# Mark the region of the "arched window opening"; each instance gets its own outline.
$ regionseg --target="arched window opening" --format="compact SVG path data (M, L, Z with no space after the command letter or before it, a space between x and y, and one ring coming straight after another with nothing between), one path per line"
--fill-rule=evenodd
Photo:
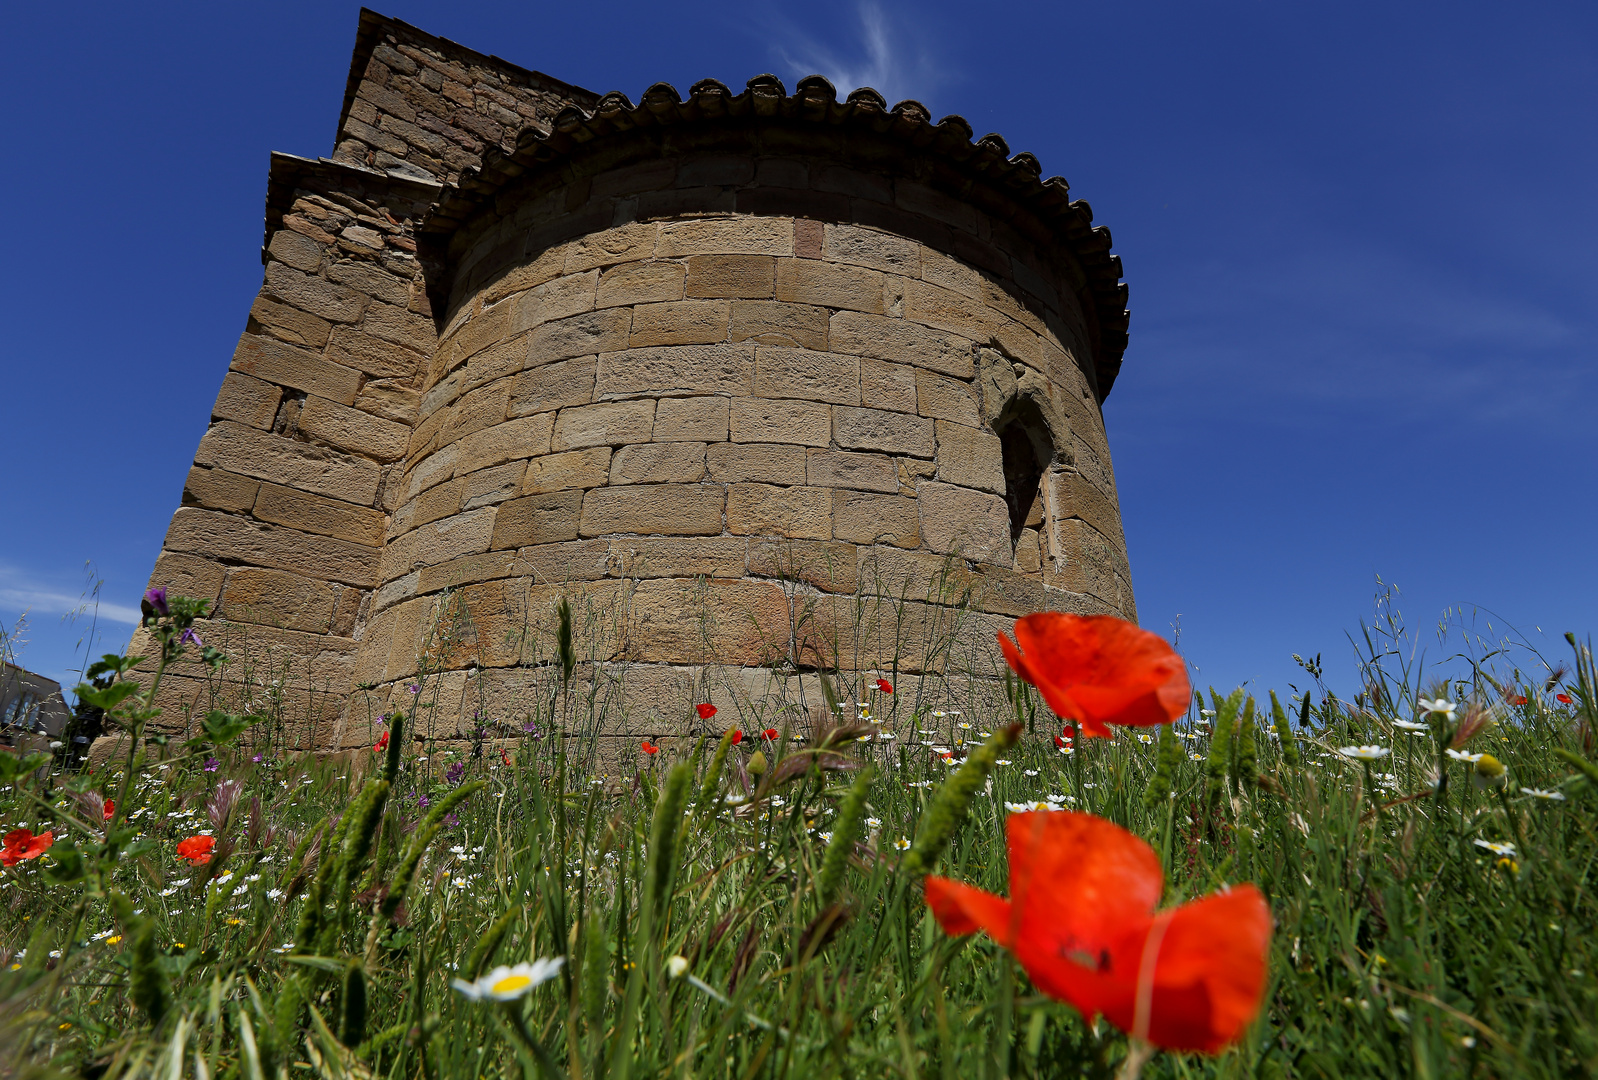
M1037 406L1023 397L1010 403L994 427L1000 441L1012 546L1029 523L1040 523L1042 516L1040 483L1052 455L1052 443L1047 424Z

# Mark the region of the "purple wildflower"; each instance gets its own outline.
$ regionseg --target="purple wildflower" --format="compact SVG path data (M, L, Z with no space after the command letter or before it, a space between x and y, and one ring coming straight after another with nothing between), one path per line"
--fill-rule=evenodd
M264 755L257 753L252 758L252 762L259 764L264 760Z
M464 762L455 762L449 766L446 771L445 778L446 782L452 786L458 785L464 777L466 767Z
M208 757L203 766L204 771L211 772L217 771L220 765L219 759L212 757Z
M426 809L431 805L431 800L425 795L420 795L417 801L419 809Z
M529 719L523 724L523 729L525 733L536 736L539 731L536 721Z
M460 823L457 814L453 811L448 814L444 820L445 825L449 827L455 827Z
M148 588L142 600L141 607L146 618L158 615L164 617L169 614L166 592L166 586Z
M408 692L413 695L418 695L421 691L421 687L417 684L410 684L407 688Z
M203 648L203 643L200 637L191 627L184 630L179 639L179 644L192 644L197 648Z

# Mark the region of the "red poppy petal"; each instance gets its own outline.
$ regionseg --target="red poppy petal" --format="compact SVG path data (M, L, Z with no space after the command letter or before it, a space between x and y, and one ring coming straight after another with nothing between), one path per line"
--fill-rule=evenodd
M0 841L0 845L7 849L20 848L33 839L33 834L28 829L15 829L5 834L3 841Z
M1034 684L1059 715L1082 721L1085 734L1101 734L1105 723L1148 725L1170 722L1186 712L1189 687L1184 663L1165 640L1128 622L1108 616L1081 617L1062 613L1038 613L1016 621L1015 642L1025 657L1023 677ZM1005 647L1006 657L1016 666L1009 647Z
M984 930L999 943L1008 947L1010 940L1011 905L1007 900L986 891L929 874L924 883L926 902L946 933L957 936L973 933L979 929Z
M1067 811L1039 811L1010 815L1007 820L1007 844L1010 866L1011 900L1019 910L1019 934L1052 950L1096 955L1111 944L1134 920L1148 920L1164 889L1159 857L1147 843L1116 824L1090 814Z
M1007 662L1017 676L1037 688L1045 701L1058 716L1075 719L1079 712L1076 704L1064 690L1054 682L1038 678L1020 648L1005 635L1000 633L998 640ZM1020 622L1017 626L1017 640L1021 639Z
M38 857L48 850L53 844L53 832L48 832L35 836L29 844L22 851L21 858L26 860Z
M702 703L695 706L699 718L707 720L715 716L718 710L713 704L706 703Z

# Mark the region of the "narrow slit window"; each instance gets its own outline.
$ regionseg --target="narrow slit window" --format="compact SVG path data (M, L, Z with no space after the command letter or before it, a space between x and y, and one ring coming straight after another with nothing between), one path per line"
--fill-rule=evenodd
M1035 506L1040 497L1040 484L1050 456L1039 448L1052 445L1047 425L1037 406L1024 398L1013 403L995 428L1000 440L1012 546L1016 543L1029 521L1040 518L1039 508Z

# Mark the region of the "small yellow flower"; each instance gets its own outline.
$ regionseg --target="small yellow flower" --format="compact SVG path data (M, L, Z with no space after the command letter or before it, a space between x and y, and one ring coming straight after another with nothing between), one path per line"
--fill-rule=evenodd
M1496 866L1501 870L1509 874L1514 875L1518 874L1519 867L1516 861L1508 857L1503 857L1497 861Z
M70 1022L65 1022L58 1025L58 1030L63 1031L69 1030L72 1026Z
M1475 775L1479 782L1487 786L1502 788L1507 782L1507 769L1499 759L1489 754L1484 754L1475 762Z
M122 935L115 935L106 939L106 943L110 945L114 945L120 942L122 939Z
M231 917L227 919L227 925L234 926L242 924L242 920L236 917Z

